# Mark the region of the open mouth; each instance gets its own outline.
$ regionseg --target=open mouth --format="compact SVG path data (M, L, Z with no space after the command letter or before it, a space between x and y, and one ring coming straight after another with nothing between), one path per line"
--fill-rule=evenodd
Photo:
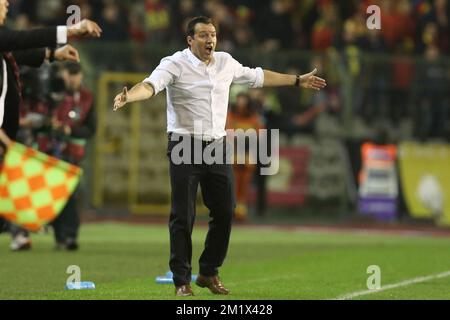
M211 45L207 45L205 48L207 53L210 54L211 54L213 50L213 46Z

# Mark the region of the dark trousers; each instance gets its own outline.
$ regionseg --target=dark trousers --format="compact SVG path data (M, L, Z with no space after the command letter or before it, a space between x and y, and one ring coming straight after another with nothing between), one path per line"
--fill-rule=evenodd
M190 283L191 277L192 242L191 237L195 219L196 197L199 183L201 188L202 195L205 205L209 210L210 221L203 252L199 260L200 274L207 276L213 276L218 274L218 268L222 265L227 253L235 204L233 172L230 164L209 164L204 163L199 164L189 163L175 164L170 157L172 149L180 142L171 141L169 137L168 152L170 166L171 196L171 210L169 223L170 239L170 268L174 276L174 282L176 286ZM212 142L226 149L226 138ZM194 157L194 139L185 136L181 138L191 139L192 161ZM201 142L203 152L209 143Z
M77 200L77 192L74 192L70 197L64 208L59 215L52 223L54 229L54 233L55 241L59 243L66 243L68 240L73 241L77 240L80 223Z
M8 223L4 218L0 217L0 233L7 231L8 231Z
M0 233L5 232L9 232L13 238L20 234L21 234L28 237L29 235L29 231L16 225L0 217Z

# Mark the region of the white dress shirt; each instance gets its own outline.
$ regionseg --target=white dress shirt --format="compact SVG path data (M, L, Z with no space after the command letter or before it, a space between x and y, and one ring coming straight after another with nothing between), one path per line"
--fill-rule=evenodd
M194 134L194 121L197 126L201 120L202 139L217 139L226 135L225 127L227 115L230 87L232 83L241 84L246 84L253 88L262 87L264 82L264 74L261 68L253 68L244 67L229 54L224 52L214 52L212 61L207 65L196 57L189 48L162 59L158 67L143 82L151 84L155 91L155 95L167 88L167 131L182 134Z
M68 39L68 30L67 26L57 26L57 44L66 44Z

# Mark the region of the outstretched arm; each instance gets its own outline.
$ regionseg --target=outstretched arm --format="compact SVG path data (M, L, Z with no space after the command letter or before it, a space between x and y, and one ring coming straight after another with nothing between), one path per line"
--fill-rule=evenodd
M69 61L78 62L80 61L78 52L75 48L70 45L66 45L62 47L54 50L53 57L51 57L51 49L48 48L44 49L35 49L15 51L13 53L14 58L15 58L18 65L24 65L37 68L41 66L45 59L49 60L49 61L53 59L57 61Z
M319 77L315 76L317 69L314 69L312 72L298 76L294 75L283 74L275 72L268 70L263 70L264 74L264 82L263 87L289 86L297 85L300 87L318 90L323 89L326 85L326 81Z
M23 30L19 31L15 30L11 30L4 28L0 28L0 52L4 52L42 48L49 47L54 47L58 44L63 44L67 43L68 38L79 37L100 37L102 30L96 22L86 19L74 25L68 27L64 26L42 28L30 30Z
M122 92L115 97L113 110L115 111L124 106L126 103L140 101L149 99L157 94L175 81L178 77L181 71L178 65L168 58L163 58L159 66L152 72L150 76L134 86L128 93L126 86Z
M125 86L122 92L115 97L113 110L116 111L124 106L128 103L133 102L149 99L154 95L154 89L150 84L143 82L136 84L129 92Z

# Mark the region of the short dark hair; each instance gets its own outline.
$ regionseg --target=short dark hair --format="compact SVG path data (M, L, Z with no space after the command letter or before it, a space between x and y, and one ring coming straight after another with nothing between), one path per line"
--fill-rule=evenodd
M214 22L211 18L204 16L196 16L188 21L188 22L186 30L186 37L189 36L194 37L195 32L195 28L196 24L200 23L207 24L212 24L215 26Z
M64 65L64 69L66 69L70 75L74 75L78 74L82 72L82 69L80 64L76 62L73 62L69 61L71 62L66 62Z

